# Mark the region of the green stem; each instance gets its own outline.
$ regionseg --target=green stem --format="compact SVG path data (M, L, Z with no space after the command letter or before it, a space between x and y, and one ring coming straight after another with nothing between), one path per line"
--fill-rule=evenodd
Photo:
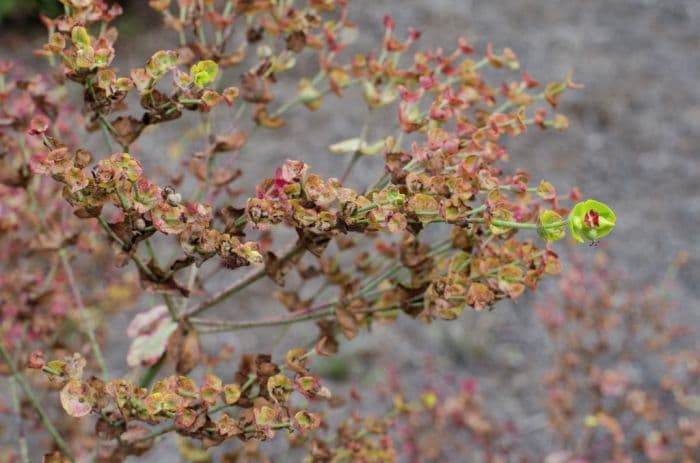
M325 318L335 314L335 306L327 309L312 312L299 315L278 317L260 320L235 322L199 319L193 318L189 320L196 325L206 325L202 328L198 328L198 332L202 334L213 333L274 326L280 326ZM394 306L396 307L374 308L370 308L352 311L353 313L364 314L370 314L388 312L399 310L402 307Z
M68 279L69 286L78 309L78 312L85 329L93 353L103 376L105 380L109 378L109 373L100 347L97 341L94 328L83 302L81 294L76 282L75 277L66 253L65 249L61 249L58 253L64 271Z
M298 96L285 103L279 108L274 112L272 113L271 117L276 117L280 116L287 111L291 109L295 106L302 102L302 98ZM353 79L342 85L343 89L351 86L361 81L358 79ZM321 91L321 95L324 95L332 91L330 88L326 88L325 90Z
M145 369L141 376L139 380L139 386L145 388L149 387L152 382L165 362L166 355L163 355L156 363L152 365Z
M23 463L30 463L27 442L22 423L22 411L18 393L17 392L17 382L16 377L13 376L8 378L14 413L15 413L17 420L16 424L18 435L18 444L20 451L21 458Z
M561 221L547 224L525 223L516 222L497 219L491 219L492 224L502 228L523 229L531 230L544 229L560 228L565 226L569 223L568 219ZM486 223L486 219L480 218L478 219L468 219L468 223Z
M111 133L114 133L113 129L109 123L102 115L98 115L98 122L101 128L102 133L106 144L110 152L113 153L114 151L111 138Z

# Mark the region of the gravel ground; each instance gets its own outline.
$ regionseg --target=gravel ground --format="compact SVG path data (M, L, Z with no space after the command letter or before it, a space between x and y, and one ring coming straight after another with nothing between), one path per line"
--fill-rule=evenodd
M390 12L397 22L397 31L413 25L424 33L422 43L450 46L463 34L482 50L490 40L497 49L510 45L532 76L543 81L559 78L573 68L576 81L585 84L585 89L566 94L560 110L570 117L570 129L562 134L530 132L511 147L512 165L529 169L533 179L548 178L562 190L576 184L586 194L605 200L618 212L617 230L606 240L613 264L634 283L662 276L668 263L678 251L688 250L692 259L680 277L677 296L687 324L698 324L700 240L696 237L700 214L700 153L700 3L696 0L432 0L373 0L370 7L358 0L351 9L353 18L371 32L360 38L360 46L377 40L381 34L381 17ZM533 298L525 297L515 306L502 305L493 313L467 313L453 323L435 323L428 328L406 319L393 325L378 327L344 346L341 353L350 376L365 385L373 384L388 364L396 366L408 385L421 386L421 366L429 356L442 371L478 377L485 395L498 398L496 414L515 420L532 450L547 448L547 437L535 432L544 421L540 377L548 366L548 348L541 328L532 311ZM364 109L351 105L343 108L344 117L327 118L324 112L294 119L272 139L266 136L254 151L241 159L241 166L248 175L240 187L250 189L255 178L270 174L273 167L287 157L304 159L324 175L340 171L338 160L322 150L328 144L359 133ZM270 338L280 338L273 351L280 354L302 337L304 327L294 327L288 333L257 332L215 337L209 349L221 342L235 344L238 352L270 350ZM267 304L270 288L260 284L217 313L277 311L276 304ZM163 39L147 32L124 66L142 63ZM114 328L110 362L116 369L123 368L126 345L122 331ZM8 46L0 55L24 53L27 49L15 32L0 35ZM360 185L375 178L376 160L363 163L352 180ZM149 132L139 144L145 152L162 149L167 140ZM377 133L389 122L380 114L374 121ZM174 443L151 455L153 460L174 450ZM377 405L367 401L367 409Z

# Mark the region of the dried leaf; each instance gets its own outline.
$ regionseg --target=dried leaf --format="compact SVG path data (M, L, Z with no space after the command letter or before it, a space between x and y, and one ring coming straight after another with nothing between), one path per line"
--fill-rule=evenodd
M199 364L201 357L201 346L198 333L195 330L191 330L186 333L182 342L179 355L177 359L176 370L178 374L186 375L191 371Z
M247 134L243 131L237 131L227 135L220 135L216 136L214 146L213 148L214 152L236 151L242 148L246 144L248 139Z
M336 320L339 326L345 337L349 340L353 339L357 335L358 331L358 324L354 314L350 312L350 310L342 305L338 305L335 310Z
M281 117L277 116L272 116L268 114L267 108L263 105L259 105L255 111L254 115L254 119L257 124L263 127L273 129L279 128L283 126L285 122Z
M131 116L120 116L111 122L111 128L110 132L115 141L117 141L125 150L139 137L145 126L143 122Z

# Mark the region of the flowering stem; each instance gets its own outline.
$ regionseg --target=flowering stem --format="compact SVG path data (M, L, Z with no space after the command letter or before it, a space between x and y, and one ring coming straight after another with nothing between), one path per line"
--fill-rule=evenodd
M73 461L74 459L72 452L51 421L31 388L24 378L17 369L14 363L6 349L3 342L0 342L0 355L12 373L15 380L27 397L32 406L39 416L40 420L47 431L51 436L56 444L66 457Z
M496 219L492 219L490 223L502 228L523 229L535 230L540 229L546 229L559 228L568 225L569 221L567 220L547 224L527 223L523 223ZM467 221L471 223L485 223L486 219L481 218L477 219L468 219Z

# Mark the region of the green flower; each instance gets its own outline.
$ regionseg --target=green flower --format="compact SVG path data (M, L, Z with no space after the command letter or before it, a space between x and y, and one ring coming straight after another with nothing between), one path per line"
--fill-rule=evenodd
M193 81L198 87L202 88L215 80L218 73L218 66L213 60L203 60L191 66L190 71L192 75Z
M575 205L569 215L569 227L572 235L578 242L582 243L586 240L595 241L609 234L615 226L616 217L613 211L606 205L592 199L588 199Z

